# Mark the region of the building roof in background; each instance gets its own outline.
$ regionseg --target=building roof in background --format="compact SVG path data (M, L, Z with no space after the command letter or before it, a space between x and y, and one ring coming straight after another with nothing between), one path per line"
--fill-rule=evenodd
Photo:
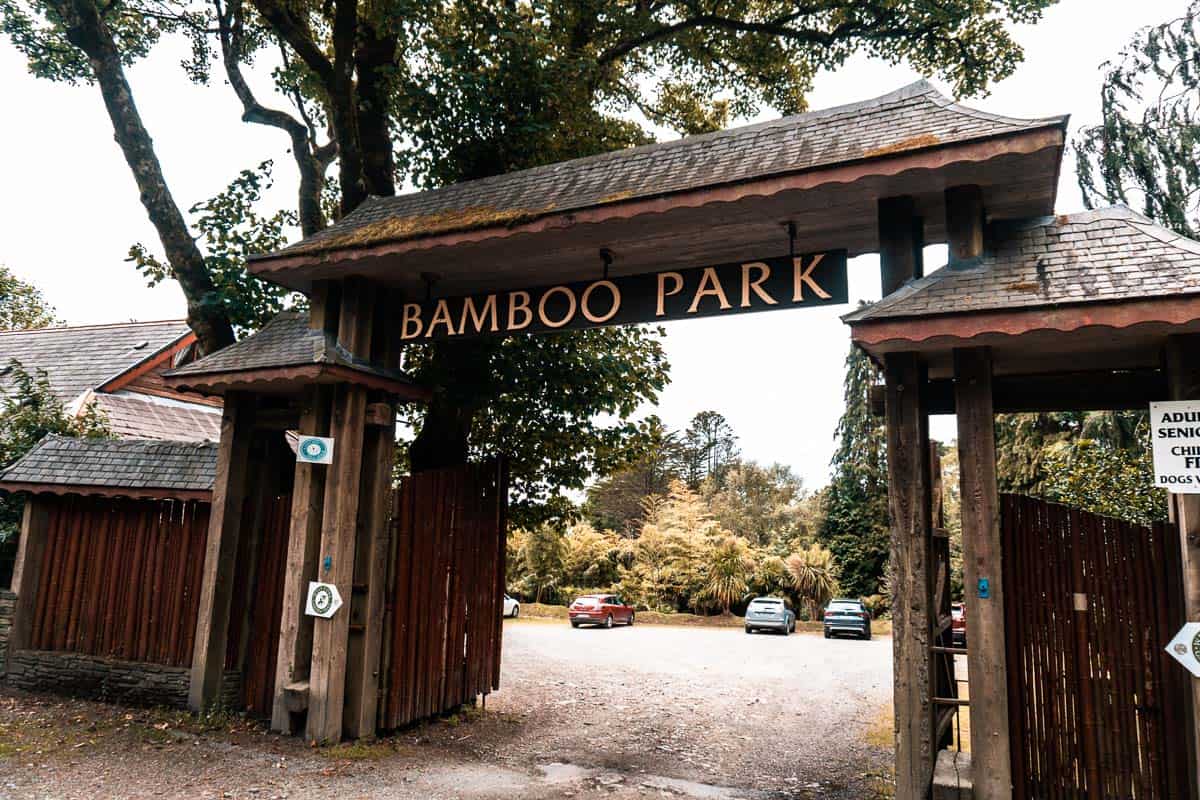
M1121 205L1089 212L1037 219L996 228L982 261L969 269L944 268L907 284L881 301L843 316L844 321L855 326L873 321L990 311L1174 297L1200 293L1200 244L1162 227Z
M95 404L105 416L109 429L115 436L185 442L219 441L222 411L211 406L167 400L143 395L98 393L93 396Z
M0 473L0 490L128 496L169 497L203 499L211 493L214 484L218 446L214 443L169 442L134 439L79 439L49 434L27 454Z
M0 332L0 371L5 371L12 359L18 360L27 371L45 370L53 393L66 405L70 405L84 393L97 388L111 379L146 360L190 334L187 324L181 320L47 328L37 330ZM11 387L11 376L0 374L0 392Z
M300 377L309 381L344 380L364 382L411 399L420 399L429 394L399 369L387 369L357 360L336 342L336 337L310 327L308 313L282 311L254 334L185 366L163 373L169 384L197 391L212 391L243 380L252 381L266 389L273 383L284 385ZM313 374L297 375L296 370L302 368Z
M702 135L621 150L394 197L372 197L334 225L279 252L254 259L334 251L472 229L511 226L544 216L817 169L1051 127L1064 128L1066 116L1027 120L1000 116L961 106L938 92L930 83L920 81L891 93L861 102Z

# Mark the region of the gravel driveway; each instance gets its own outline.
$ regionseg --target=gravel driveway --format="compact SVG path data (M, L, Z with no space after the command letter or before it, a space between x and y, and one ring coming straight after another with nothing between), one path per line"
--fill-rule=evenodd
M296 798L577 798L691 797L712 800L767 798L830 798L864 800L883 796L890 759L887 713L891 698L891 639L825 641L819 634L747 635L737 628L689 628L641 625L630 628L572 630L564 621L520 620L505 622L503 690L489 697L485 710L420 726L374 744L314 749L243 722L203 731L186 715L131 710L105 704L0 691L0 797L77 798L125 797Z

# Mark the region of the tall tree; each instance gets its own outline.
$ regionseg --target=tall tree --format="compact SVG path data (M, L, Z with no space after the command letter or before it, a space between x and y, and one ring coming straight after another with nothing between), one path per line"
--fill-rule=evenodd
M1200 2L1190 2L1180 16L1139 32L1113 61L1105 63L1101 97L1103 119L1101 124L1084 128L1074 142L1079 182L1087 207L1118 202L1133 206L1165 226L1194 239L1200 229L1200 79L1200 44L1196 25Z
M0 330L27 330L47 327L58 322L54 308L46 301L40 289L30 283L20 280L5 265L0 265Z
M645 520L646 501L652 496L666 496L672 482L681 479L683 471L684 448L679 433L668 430L657 416L651 416L643 424L644 454L630 465L596 481L588 489L583 511L592 524L602 529L612 529L627 537L635 536Z
M716 411L706 410L695 415L684 434L686 446L686 479L692 488L697 490L706 479L719 487L723 481L725 472L738 458L737 436L724 416Z
M111 122L114 135L135 180L143 206L156 230L173 275L183 290L187 303L187 321L197 336L202 351L211 352L234 341L233 328L201 254L170 191L152 141L137 108L125 72L126 64L146 54L165 29L160 17L143 9L127 8L115 0L107 3L89 0L0 0L0 23L15 45L28 56L31 71L40 77L69 82L84 81L98 85Z
M845 409L836 430L838 445L832 460L833 476L826 492L826 514L818 537L832 552L841 568L841 581L846 591L853 596L867 596L877 593L889 553L889 535L887 495L886 439L883 422L872 414L870 404L870 388L880 380L879 372L864 352L852 345L847 359L844 386Z

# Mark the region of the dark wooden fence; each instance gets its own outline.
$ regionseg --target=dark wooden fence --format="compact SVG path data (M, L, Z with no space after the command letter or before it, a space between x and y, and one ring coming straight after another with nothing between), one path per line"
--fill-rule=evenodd
M282 608L292 497L290 493L269 497L248 497L243 511L244 529L240 538L226 651L226 670L241 670L241 709L263 718L270 718L274 698L275 676Z
M1185 673L1163 650L1183 620L1179 565L1178 533L1169 525L1140 526L1025 497L1002 495L1002 515L1009 679L1010 726L1015 800L1186 798L1187 794L1186 754L1180 744Z
M176 666L190 666L210 507L206 503L81 497L39 498L49 507L48 531L31 629L31 649L76 652L90 655Z
M392 521L392 553L384 632L383 699L379 727L387 731L465 704L499 687L501 639L501 598L505 583L505 523L506 481L503 465L494 461L460 468L426 471L404 479L396 491Z

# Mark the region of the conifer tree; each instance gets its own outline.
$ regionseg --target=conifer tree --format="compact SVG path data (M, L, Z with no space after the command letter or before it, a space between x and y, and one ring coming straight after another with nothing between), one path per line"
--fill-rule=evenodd
M826 515L817 537L833 554L840 568L842 587L850 596L865 596L876 593L888 558L889 550L886 455L886 439L883 421L871 414L869 389L881 378L878 370L863 351L852 345L846 364L844 391L845 410L836 429L838 445L832 460L833 476L827 491Z

